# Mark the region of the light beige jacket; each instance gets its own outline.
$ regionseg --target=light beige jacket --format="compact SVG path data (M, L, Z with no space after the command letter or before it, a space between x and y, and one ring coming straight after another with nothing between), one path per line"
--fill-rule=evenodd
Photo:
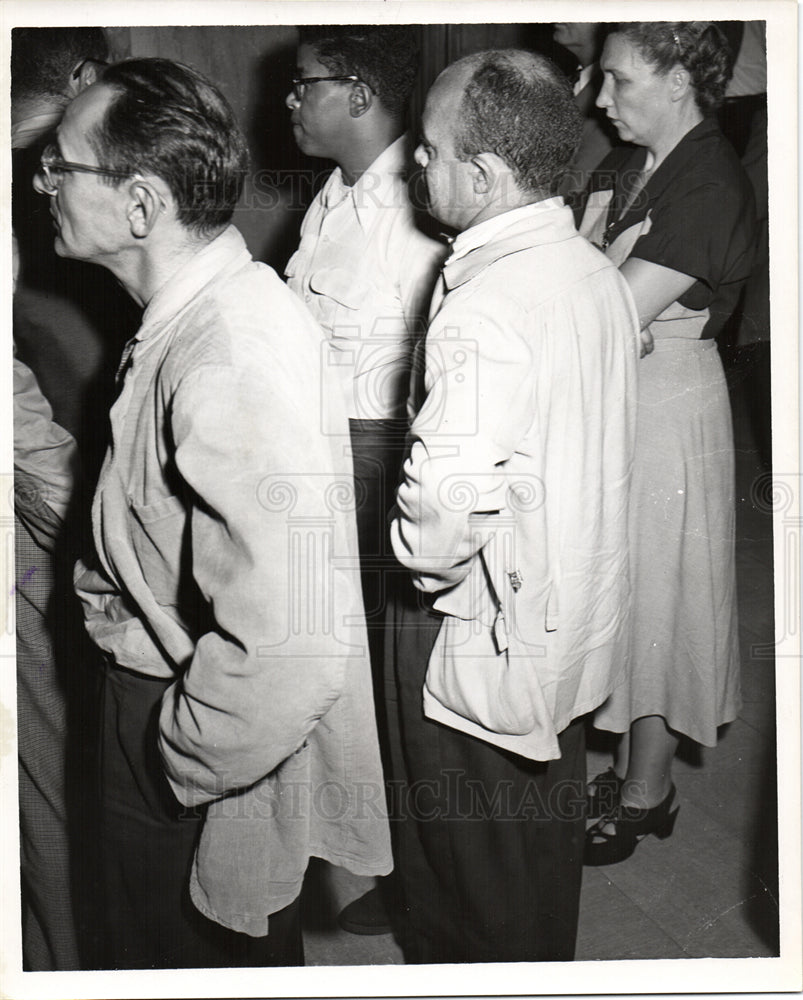
M437 295L426 341L425 400L412 426L412 449L405 466L391 532L396 557L413 571L416 586L437 596L433 607L446 615L430 661L423 699L425 713L433 719L529 758L543 760L559 756L557 735L576 717L598 707L623 678L627 652L629 606L627 504L634 431L638 322L630 294L618 270L574 230L571 212L558 197L498 216L460 234L443 271L444 299Z
M352 478L346 418L323 335L303 306L271 269L252 260L238 231L231 226L177 272L149 303L141 328L124 355L125 381L111 413L112 439L95 497L92 521L101 570L77 566L75 586L84 603L89 635L122 667L173 680L162 701L159 743L166 773L178 800L188 805L209 804L191 874L191 896L201 912L227 927L256 936L268 933L268 916L296 898L311 854L364 875L388 873L391 862L358 571Z

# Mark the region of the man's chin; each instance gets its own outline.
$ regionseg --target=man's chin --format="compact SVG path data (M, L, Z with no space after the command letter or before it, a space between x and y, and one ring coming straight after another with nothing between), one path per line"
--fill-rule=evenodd
M326 150L317 145L314 137L310 137L300 126L293 126L294 138L297 146L301 152L310 157L330 159L331 158Z

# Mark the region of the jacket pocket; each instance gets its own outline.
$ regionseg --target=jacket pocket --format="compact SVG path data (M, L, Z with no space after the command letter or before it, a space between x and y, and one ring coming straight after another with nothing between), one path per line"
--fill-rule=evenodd
M535 667L529 654L520 649L512 636L507 634L501 610L492 627L445 615L428 664L425 685L430 695L452 712L481 726L491 732L508 735L527 735L549 719Z
M429 661L425 684L430 695L446 708L494 733L509 735L525 735L534 731L548 716L540 685L534 650L524 647L516 634L515 613L508 619L514 600L509 586L510 607L506 609L499 597L481 551L473 558L470 572L462 582L435 601L435 609L445 615Z
M129 505L133 518L131 530L132 545L144 579L156 602L164 606L177 606L183 565L186 561L188 568L190 544L188 512L180 499L174 496L169 496L151 504L140 505L130 500Z

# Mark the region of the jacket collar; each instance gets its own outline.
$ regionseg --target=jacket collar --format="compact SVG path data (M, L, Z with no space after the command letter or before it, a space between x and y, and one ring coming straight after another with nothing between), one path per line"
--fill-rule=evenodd
M444 265L443 277L446 288L451 290L471 280L481 271L502 257L538 246L562 242L577 235L571 210L564 205L562 199L556 197L509 211L469 229L459 235L453 245L453 252Z
M152 298L143 315L141 327L135 339L141 341L151 337L175 317L179 311L196 298L206 284L230 267L238 268L252 259L240 232L231 224L212 241L201 249L175 273L167 281Z

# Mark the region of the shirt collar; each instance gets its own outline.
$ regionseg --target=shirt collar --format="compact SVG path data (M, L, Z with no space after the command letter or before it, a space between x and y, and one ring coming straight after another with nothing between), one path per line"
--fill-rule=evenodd
M393 197L393 189L404 176L407 164L406 159L409 137L405 134L389 145L370 165L353 186L348 186L344 183L341 169L337 166L327 181L322 192L323 206L329 211L348 199L361 228L365 230L376 211L387 207Z
M454 239L452 245L452 254L446 262L448 264L464 256L473 250L486 244L498 234L519 222L548 210L562 205L562 199L555 197L538 202L529 204L510 210L469 228L458 234Z
M573 86L573 91L575 97L589 84L596 69L596 63L593 62L584 67L577 66L578 77Z
M452 289L474 277L480 270L504 256L547 243L560 242L577 235L571 210L566 207L561 197L553 197L542 201L517 208L487 220L460 233L453 242L453 252L444 265L443 276L446 287Z

